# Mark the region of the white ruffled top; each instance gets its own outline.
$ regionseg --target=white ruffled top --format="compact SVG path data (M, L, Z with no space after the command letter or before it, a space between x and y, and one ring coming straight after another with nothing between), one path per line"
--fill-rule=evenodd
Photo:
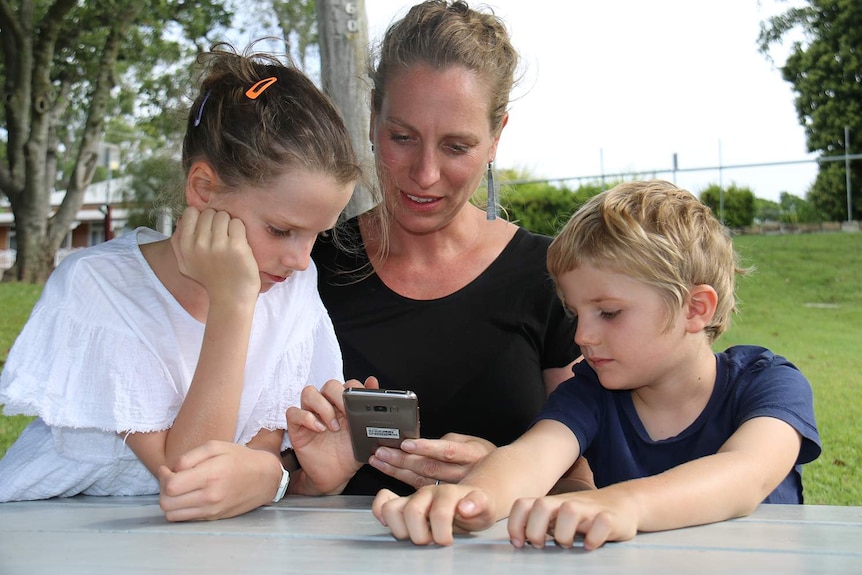
M157 482L117 433L162 431L172 426L189 388L201 348L204 326L185 311L152 272L138 245L166 238L144 227L133 232L68 256L51 275L33 312L17 339L0 374L0 400L6 415L23 414L39 416L0 460L0 501L41 498L82 493L104 495L158 493ZM317 274L313 261L306 271L293 273L290 278L260 295L255 310L235 441L245 445L262 429L286 429L285 409L299 403L301 389L307 385L321 386L329 379L343 380L341 355L332 324L317 292Z

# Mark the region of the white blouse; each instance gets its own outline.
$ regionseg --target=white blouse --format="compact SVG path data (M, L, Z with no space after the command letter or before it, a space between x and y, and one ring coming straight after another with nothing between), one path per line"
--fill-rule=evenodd
M84 493L94 495L158 494L158 483L117 433L162 431L171 427L187 393L198 360L205 326L185 311L154 274L138 247L166 237L145 227L107 242L69 255L51 275L25 327L19 335L0 374L0 400L6 415L21 414L38 416L0 461L0 501L35 499ZM293 273L290 278L260 295L255 308L244 382L234 442L245 445L261 430L286 429L285 412L290 405L299 405L301 389L307 385L321 386L329 379L343 380L341 353L332 324L317 292L317 272L313 262L306 271ZM286 433L283 447L289 446Z

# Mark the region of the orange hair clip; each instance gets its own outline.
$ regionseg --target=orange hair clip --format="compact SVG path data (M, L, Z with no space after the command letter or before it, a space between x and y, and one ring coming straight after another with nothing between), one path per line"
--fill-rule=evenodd
M270 77L261 80L257 82L248 89L245 94L248 98L253 100L257 98L267 89L275 83L276 83L277 79L276 77Z

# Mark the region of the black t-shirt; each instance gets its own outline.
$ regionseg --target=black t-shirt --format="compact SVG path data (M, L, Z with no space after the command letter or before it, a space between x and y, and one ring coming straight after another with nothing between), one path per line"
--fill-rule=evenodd
M328 238L319 239L312 254L318 268L320 295L331 316L343 354L345 378L363 380L372 374L379 379L381 388L414 390L419 399L422 437L439 438L450 431L482 437L499 446L510 443L527 429L546 399L542 369L565 366L580 354L574 342L575 320L567 316L546 270L546 253L551 239L519 229L498 258L476 279L456 293L434 300L413 300L394 293L377 276L358 269L368 263L366 252L355 254L339 251ZM413 492L413 488L382 474L366 464L348 485L345 494L375 494L382 486L402 494ZM340 232L359 240L358 220L354 217Z

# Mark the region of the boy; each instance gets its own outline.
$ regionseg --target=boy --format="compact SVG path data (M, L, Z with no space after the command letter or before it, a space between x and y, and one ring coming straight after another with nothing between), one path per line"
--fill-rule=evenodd
M565 307L579 319L575 339L585 359L574 367L574 377L561 385L549 398L533 427L514 443L496 450L458 484L424 487L410 497L399 498L383 489L372 503L375 516L398 538L409 538L416 544L451 544L453 531L483 530L508 514L508 530L513 545L543 547L549 533L561 547L572 547L575 535L583 534L585 549L594 549L609 541L629 540L639 531L659 531L724 520L749 514L761 503L802 503L801 465L815 459L821 453L809 383L789 361L758 346L736 346L716 355L711 344L727 328L735 305L735 273L741 273L729 234L697 198L665 181L623 183L591 199L575 214L549 248L548 267ZM582 453L591 464L598 489L542 497Z

